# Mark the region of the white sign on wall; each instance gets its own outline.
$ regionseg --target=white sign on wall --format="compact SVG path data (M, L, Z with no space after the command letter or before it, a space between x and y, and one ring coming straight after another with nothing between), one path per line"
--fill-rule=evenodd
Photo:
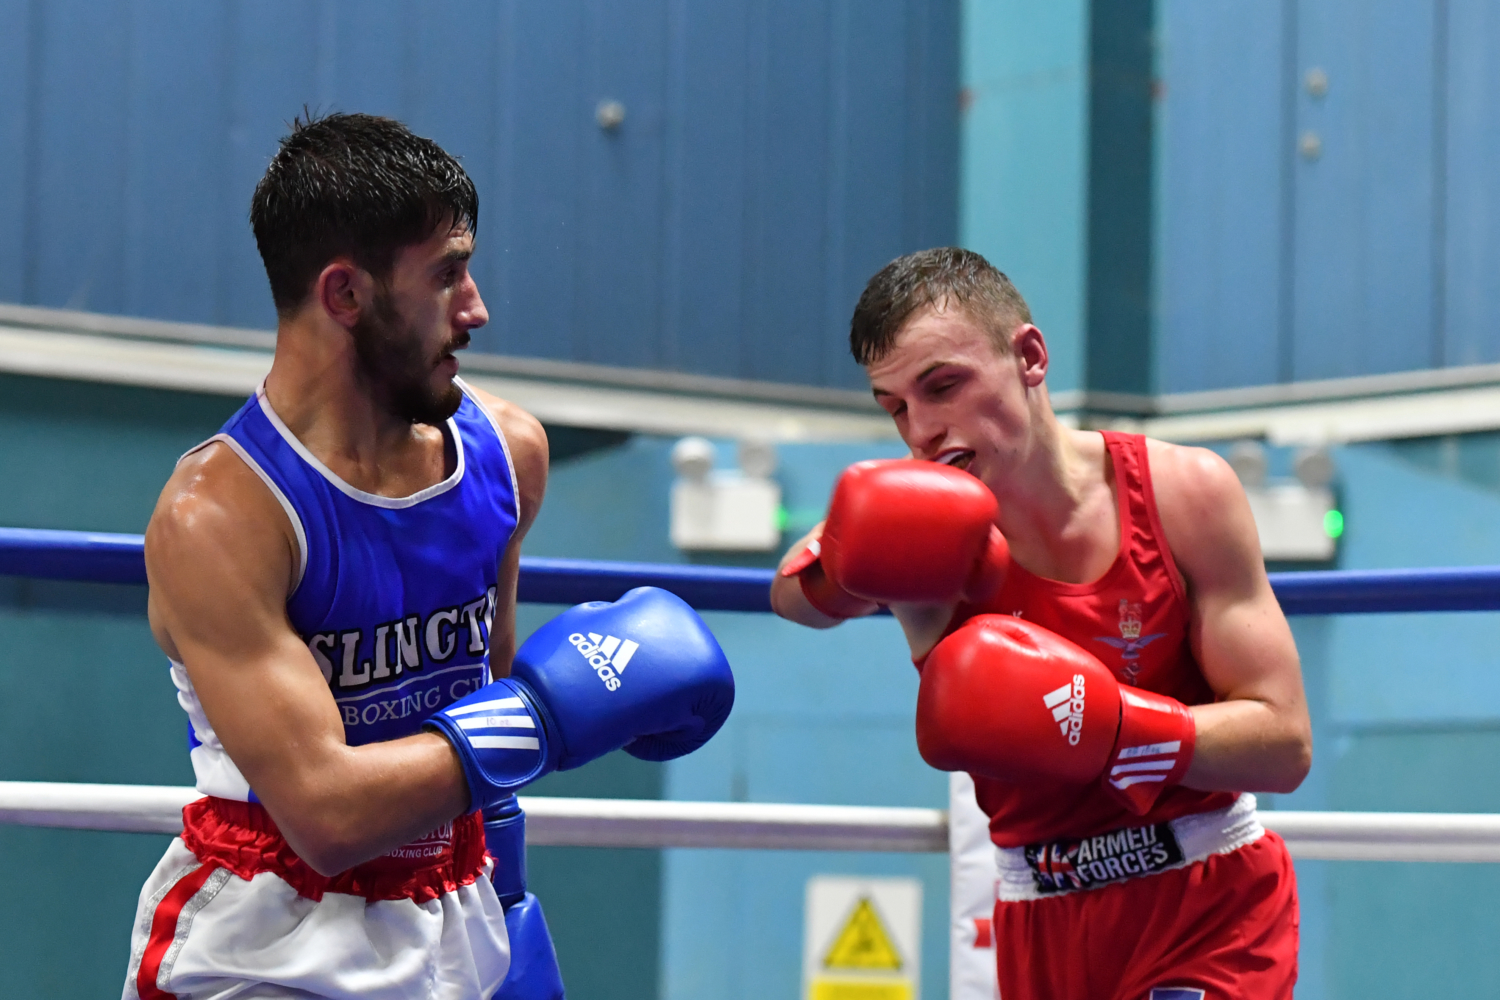
M807 882L804 927L804 1000L920 1000L921 882L913 878L866 878L816 875Z

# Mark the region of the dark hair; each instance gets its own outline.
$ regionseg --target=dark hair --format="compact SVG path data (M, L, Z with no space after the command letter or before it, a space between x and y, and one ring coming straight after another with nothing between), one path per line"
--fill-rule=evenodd
M850 330L850 350L857 362L864 366L879 360L891 349L900 330L911 315L925 306L936 304L960 305L989 328L998 350L1009 353L1008 335L1016 325L1032 321L1027 304L1008 278L977 253L957 247L941 247L905 255L889 263L870 279L854 310Z
M279 315L289 314L301 305L320 271L335 257L346 256L381 280L387 278L399 249L424 241L443 224L477 228L478 201L475 186L457 161L431 140L417 136L398 120L363 114L330 114L319 118L310 113L294 121L254 192L249 217Z

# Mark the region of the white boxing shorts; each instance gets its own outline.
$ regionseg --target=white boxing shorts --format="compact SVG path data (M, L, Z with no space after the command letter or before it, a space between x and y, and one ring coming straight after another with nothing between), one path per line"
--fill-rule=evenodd
M324 998L343 1000L468 1000L492 995L500 986L511 962L503 910L488 876L491 862L484 852L482 820L472 813L390 854L330 878L318 875L290 850L261 806L209 797L184 808L185 834L173 841L140 892L123 1000L263 998Z

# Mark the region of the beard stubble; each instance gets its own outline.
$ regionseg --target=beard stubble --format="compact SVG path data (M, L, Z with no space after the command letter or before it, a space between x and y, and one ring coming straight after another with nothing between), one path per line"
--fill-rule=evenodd
M358 367L372 389L376 402L393 416L411 423L440 425L456 412L462 402L463 392L452 379L435 391L431 385L433 371L445 356L468 344L467 332L451 340L434 355L429 356L423 351L421 337L404 318L388 293L382 289L377 291L370 310L364 311L352 329Z

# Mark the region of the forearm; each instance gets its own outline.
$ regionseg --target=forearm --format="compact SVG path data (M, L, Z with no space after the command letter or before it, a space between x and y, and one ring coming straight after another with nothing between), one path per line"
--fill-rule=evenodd
M1197 731L1194 755L1182 784L1201 790L1222 790L1283 793L1294 791L1306 776L1311 763L1311 740L1310 727L1305 710L1248 699L1230 699L1216 703L1191 707Z
M902 628L914 662L921 662L943 637L956 612L957 606L951 603L935 604L893 603L889 609Z
M839 624L843 619L832 617L821 612L808 601L798 577L785 577L778 575L773 580L770 596L773 611L779 616L792 622L816 629L827 629Z
M270 794L260 796L292 848L317 871L329 876L388 852L451 821L469 808L470 795L457 754L447 740L434 733L423 733L398 740L352 747L340 743L314 755L318 762Z

